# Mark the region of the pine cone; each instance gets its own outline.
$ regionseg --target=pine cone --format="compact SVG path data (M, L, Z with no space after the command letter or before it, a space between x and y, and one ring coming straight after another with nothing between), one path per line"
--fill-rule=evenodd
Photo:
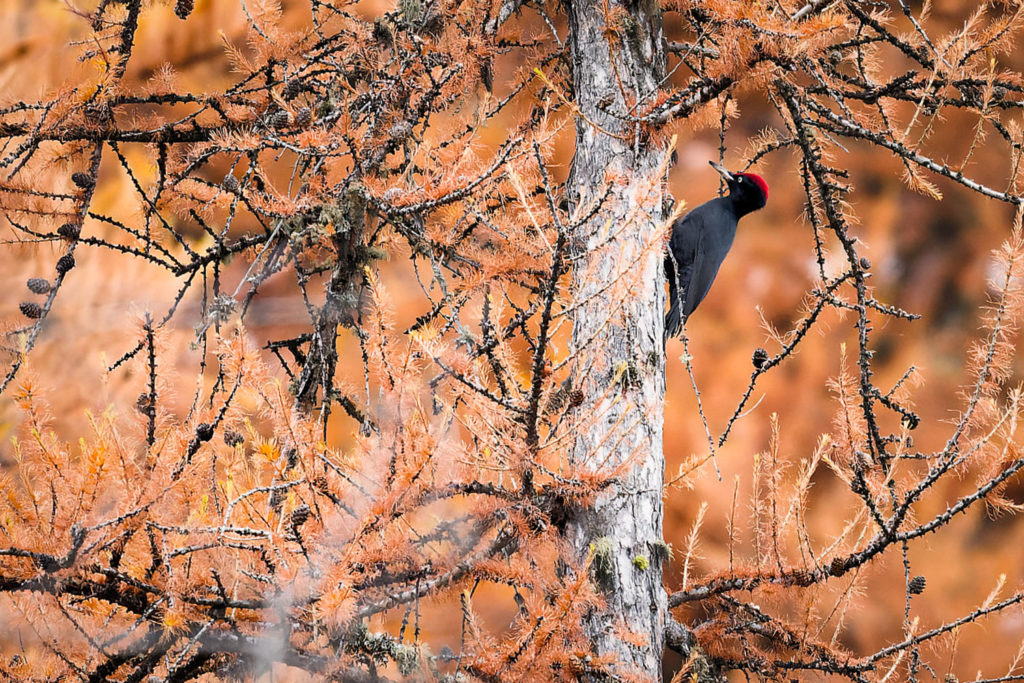
M36 294L47 294L51 289L51 285L48 280L41 278L30 278L26 283L29 290Z
M84 190L91 189L95 184L95 179L89 174L82 172L76 172L71 177L72 182L80 188Z
M926 585L926 580L924 576L918 575L912 578L909 583L908 589L911 594L917 595L924 592Z
M174 13L182 20L186 20L194 8L194 0L177 0L175 6Z
M58 235L68 240L77 240L80 235L80 226L74 223L67 223L60 226L57 231Z
M138 397L136 403L136 409L145 416L153 416L154 412L154 404L152 396L148 393L141 393Z
M270 119L270 123L273 127L278 129L288 127L291 122L291 115L285 110L280 110L271 115Z
M290 521L292 528L296 530L304 524L308 520L311 515L311 511L309 506L305 504L302 504L292 512Z
M304 85L299 79L294 79L287 82L282 90L282 94L285 99L290 100L298 96L304 90Z
M197 438L202 442L206 442L211 440L214 434L214 427L208 423L200 423L196 428L195 433Z
M42 317L43 313L43 309L39 304L32 302L24 302L19 305L19 308L22 314L31 319L38 319Z
M768 354L766 350L762 348L758 348L753 352L752 359L752 363L755 369L761 369L768 360Z
M56 264L56 269L58 273L63 275L75 267L76 263L74 257L69 253L59 258Z

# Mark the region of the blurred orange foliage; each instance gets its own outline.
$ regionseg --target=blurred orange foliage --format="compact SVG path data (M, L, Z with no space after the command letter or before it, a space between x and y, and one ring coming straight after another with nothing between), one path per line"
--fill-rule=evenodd
M556 572L562 540L510 501L472 500L473 487L518 485L529 449L501 453L472 439L490 431L495 445L512 442L518 423L491 419L471 387L455 393L470 408L456 420L452 403L426 406L428 358L460 373L478 366L434 321L403 337L425 312L410 245L394 230L382 233L368 285L369 338L339 336L337 389L343 396L362 392L364 360L372 367L375 409L395 423L375 433L340 411L323 422L298 410L286 378L263 343L304 333L311 323L301 294L282 272L267 278L241 326L225 322L208 346L194 343L209 311L199 292L190 292L150 345L159 368L155 447L146 448L148 362L142 354L112 371L116 359L147 339L147 315L160 318L182 282L166 268L112 251L79 246L75 268L20 376L0 404L0 478L9 511L68 527L120 520L72 550L44 533L14 539L20 547L51 548L55 560L73 562L77 553L117 552L124 573L146 584L157 570L147 565L156 535L129 528L141 511L167 535L189 527L189 542L216 548L193 564L189 551L166 580L168 595L187 595L213 571L224 586L253 582L263 559L224 552L252 535L274 559L280 609L310 609L325 631L302 633L311 651L329 659L328 637L356 615L430 645L391 658L436 657L473 634L476 675L528 677L556 665L584 671L585 644L568 627L598 598L583 571L570 581ZM856 419L857 331L843 312L828 309L795 354L759 382L713 465L678 340L667 344L664 453L666 458L665 540L675 551L664 567L669 594L721 577L780 571L804 561L804 545L864 531L863 510L845 478L850 462L833 462L844 427ZM921 417L905 452L943 450L984 357L993 307L1020 282L1003 282L1021 247L1000 251L1015 225L1014 207L978 195L945 178L907 176L902 161L855 140L841 161L850 174L853 235L871 263L869 286L878 300L922 316L915 322L885 318L874 331L874 381L890 388L913 366L899 397ZM866 655L997 602L1024 584L1024 527L1013 513L1024 503L1024 480L1015 474L994 495L909 549L804 590L779 583L756 594L762 609L817 628L793 637ZM754 348L779 353L781 337L809 311L808 290L821 286L797 150L778 152L756 166L772 185L768 207L746 219L715 286L687 327L689 351L712 435L722 434L749 382ZM132 56L117 93L212 93L228 89L269 56L288 62L311 35L306 3L248 3L223 0L197 0L186 22L175 17L173 3L149 2L141 13ZM439 111L417 141L389 152L431 170L413 184L383 175L365 177L365 190L402 211L456 192L503 153L511 130L542 129L546 166L555 182L565 181L573 156L572 116L534 111L531 98L514 98L459 146L446 143L519 87L542 89L530 75L544 49L512 51L459 43L466 70L491 69L494 88L463 96L460 111ZM95 40L87 17L61 0L0 0L0 77L6 102L53 99L73 121L76 102L109 85L102 54L83 57ZM786 126L762 88L773 75L765 62L735 91L661 131L680 140L668 183L675 200L694 207L719 191L707 159L747 160ZM541 183L537 168L514 156L499 159L511 173L495 191L516 199L500 245L507 259L488 259L495 245L477 242L461 253L488 266L463 278L450 296L474 297L473 315L522 302L481 293L489 284L545 269L550 232L530 227L549 207L522 192ZM189 211L221 227L237 203L224 177L260 177L267 190L252 202L256 210L288 218L306 209L290 190L293 168L280 160L229 167L218 158L164 202L176 230L207 248L212 242ZM1024 612L1019 605L955 629L923 646L936 677L999 676L1020 657ZM8 678L54 676L71 669L45 646L72 639L70 621L43 633L52 603L0 596L0 653ZM356 565L413 574L424 556L416 541L442 522L465 526L458 542L430 568L457 589L416 605L415 623L396 596L381 592L371 609L356 602ZM138 174L132 179L113 155L105 155L89 212L134 224L149 214L134 185L154 186L162 173L150 146L124 143L119 152ZM1002 141L975 138L977 111L947 111L928 139L933 158L965 158L979 180L998 188L1008 156ZM8 330L21 326L26 279L52 273L64 243L21 242L15 235L0 251L0 304ZM941 514L1017 454L1012 432L1000 432L986 457L959 467L914 505L914 517L924 522ZM988 409L1013 404L1024 369L1013 328L999 336L998 380ZM677 617L689 625L713 624L697 638L710 655L737 656L725 628L704 607L683 606ZM74 615L92 628L129 628L133 618L81 589ZM498 516L538 539L513 562L492 551L504 538L473 520ZM169 634L183 633L208 604L154 602L147 617ZM929 26L937 35L959 31L977 9L951 0L930 2ZM787 49L814 53L841 21L827 12L807 24ZM82 149L66 150L18 180L23 186L79 168ZM525 10L505 35L525 42L548 40L547 18ZM423 227L426 239L445 245L458 237L461 205ZM356 162L339 154L309 183L310 194L330 188ZM208 144L222 149L255 147L262 132L226 127ZM218 272L228 293L250 278L251 252ZM360 513L349 519L320 515L306 499L341 499ZM744 45L713 65L710 75L731 73L751 58L755 46ZM501 361L529 380L528 346L514 341ZM346 10L370 20L395 10L395 2L366 0ZM31 196L21 210L56 226L67 218ZM215 422L234 436L192 448L201 425ZM297 571L303 557L320 553L332 573L314 578ZM217 113L232 124L255 121L254 108L235 104ZM327 148L331 136L310 127L295 138L305 148ZM155 106L138 112L131 126L152 128L169 115ZM835 238L823 245L830 276L842 269L842 247ZM362 141L367 149L393 142L396 131L382 124ZM184 168L208 151L198 142L166 162ZM908 598L904 561L927 580L923 592ZM10 578L33 580L45 559L27 557ZM761 3L713 3L741 22ZM538 460L553 480L565 462L554 447ZM1020 51L998 53L999 69L1024 73ZM397 510L416 510L401 525L360 526L356 520L398 518ZM79 499L51 497L42 481L82 491ZM462 556L473 556L476 584L460 583ZM237 401L220 416L212 399L237 388ZM597 477L575 492L584 503L605 482ZM320 538L316 548L295 541L292 525ZM286 122L314 115L282 100ZM116 228L90 218L89 233L109 237ZM444 486L466 486L461 495L427 500ZM311 263L324 255L314 239L300 251ZM517 614L529 614L513 637L501 637ZM235 607L240 622L260 620L262 612ZM666 34L685 31L678 19L666 14ZM341 231L336 217L323 223L327 239ZM353 42L395 39L363 35L353 22ZM287 602L317 592L315 607ZM395 459L402 439L409 439L408 459ZM897 15L898 30L911 35L915 27ZM928 463L901 464L921 477ZM900 432L898 419L888 415L885 430ZM914 103L891 105L904 118ZM329 461L330 478L315 467Z

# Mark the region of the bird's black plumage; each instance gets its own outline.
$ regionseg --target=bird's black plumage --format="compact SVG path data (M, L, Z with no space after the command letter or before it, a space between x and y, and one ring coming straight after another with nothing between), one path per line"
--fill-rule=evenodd
M707 294L725 257L732 245L740 217L766 206L768 191L767 183L759 176L749 173L732 173L712 162L712 166L725 178L729 191L727 196L714 199L701 205L674 223L665 262L670 292L670 307L665 319L665 337L678 336L689 315L694 311Z

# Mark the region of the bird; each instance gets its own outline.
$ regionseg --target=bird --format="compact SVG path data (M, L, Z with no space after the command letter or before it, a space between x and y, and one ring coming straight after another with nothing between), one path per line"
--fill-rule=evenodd
M765 207L768 196L768 184L760 175L744 172L732 172L712 161L708 163L725 179L729 191L728 195L713 199L699 206L674 223L665 259L665 270L669 285L670 305L665 320L665 338L680 336L686 321L706 296L733 242L739 220L744 216Z

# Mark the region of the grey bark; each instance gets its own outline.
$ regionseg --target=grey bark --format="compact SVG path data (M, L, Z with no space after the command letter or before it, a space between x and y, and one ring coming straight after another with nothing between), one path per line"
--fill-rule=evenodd
M612 27L605 26L605 2L582 0L569 3L569 29L575 100L581 113L576 122L576 149L568 187L575 211L581 216L608 192L603 208L574 236L579 257L573 268L574 318L572 344L578 359L573 380L586 397L578 413L582 422L572 453L573 462L582 468L608 470L632 459L634 464L594 506L573 516L566 531L581 562L590 561L591 571L606 600L606 606L589 614L584 623L597 654L614 654L624 669L647 680L660 680L667 607L661 567L667 552L662 536L664 354L663 349L664 278L660 237L664 227L662 166L666 152L664 144L652 144L632 119L657 92L665 71L663 27L658 3L650 0L609 0L607 7L624 19ZM623 626L648 637L648 645L638 648L623 641L616 631Z

